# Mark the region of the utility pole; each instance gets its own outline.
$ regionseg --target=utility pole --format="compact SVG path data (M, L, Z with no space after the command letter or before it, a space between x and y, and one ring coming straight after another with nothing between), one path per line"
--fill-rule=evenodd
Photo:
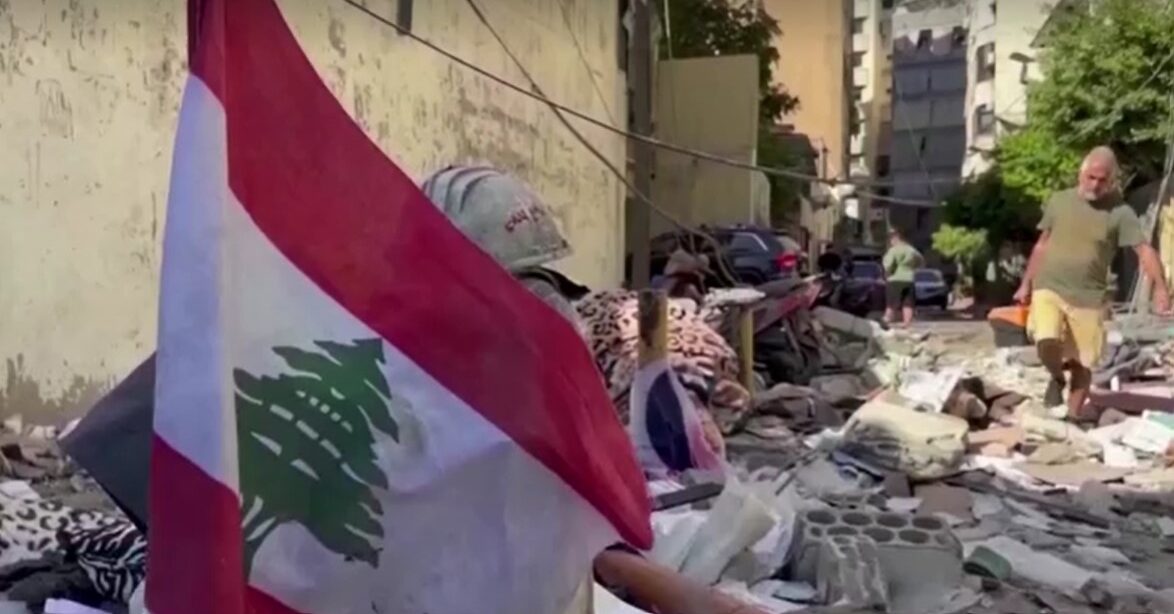
M651 276L650 252L651 234L651 209L641 196L651 198L653 155L651 146L644 142L632 141L634 169L633 186L639 194L630 194L627 205L630 209L629 221L632 226L630 231L632 255L631 283L633 288L648 288ZM649 0L632 0L633 18L633 28L628 65L628 83L632 94L631 101L633 124L632 129L637 135L652 136L652 60L651 27Z

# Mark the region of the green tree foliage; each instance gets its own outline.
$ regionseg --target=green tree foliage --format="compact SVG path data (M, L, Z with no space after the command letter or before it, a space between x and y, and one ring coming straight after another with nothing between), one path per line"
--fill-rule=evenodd
M239 454L246 575L261 544L272 531L284 523L295 522L306 528L324 547L345 557L378 567L378 542L384 533L380 519L382 508L373 489L386 489L388 480L377 464L374 428L397 441L400 432L389 411L390 391L382 372L383 345L375 338L348 345L318 341L319 353L285 346L273 349L291 371L275 377L256 377L239 369L235 372Z
M992 246L1031 234L1042 202L1053 192L1074 184L1082 156L1095 145L1108 144L1114 148L1134 185L1158 179L1164 159L1165 139L1171 128L1170 95L1174 89L1174 11L1158 0L1099 0L1094 11L1074 11L1047 33L1040 58L1043 79L1028 86L1028 123L1023 129L1003 137L995 151L993 169L966 185L947 201L945 221L954 226L986 230Z
M1050 178L1042 174L1070 163L1071 157L1057 156L1057 150L1066 150L1077 156L1095 145L1110 144L1117 152L1123 164L1139 183L1160 178L1166 137L1171 127L1169 97L1174 88L1174 10L1163 0L1098 0L1093 11L1079 11L1048 33L1041 61L1044 79L1028 88L1028 122L1035 134L1021 152L1041 154L1042 162L1020 157L1005 166L1006 177L1034 185L1047 184Z
M992 248L996 248L1004 242L1010 240L1026 240L1032 236L1040 213L1039 200L1010 184L1002 172L1002 167L996 164L990 170L965 184L945 201L944 214L944 223L954 227L980 230L985 233L984 238Z
M773 45L774 37L780 34L779 23L762 9L753 7L753 3L733 2L729 0L668 0L670 40L666 36L661 38L659 51L661 59L747 54L757 55L759 59L760 116L765 123L772 123L797 106L799 101L773 82L773 71L780 54ZM664 3L654 0L663 20Z
M1006 187L1024 198L1023 204L1034 208L1033 214L1038 214L1038 207L1052 192L1072 185L1076 178L1083 152L1079 149L1062 145L1059 141L1038 126L1030 126L1025 129L1007 136L1000 142L995 154L996 170Z
M760 102L759 106L758 165L777 168L796 168L802 160L770 131L774 125L784 114L797 108L799 101L773 80L773 76L779 53L772 43L781 32L778 22L754 3L729 0L668 0L670 41L667 36L661 38L659 51L661 59L746 54L758 55L759 61L759 80ZM770 175L772 219L778 220L787 208L794 205L802 188L802 182ZM664 20L664 2L653 0Z
M983 257L989 253L989 242L986 230L969 228L948 224L944 224L932 235L934 249L946 257L959 264L961 268L970 269Z

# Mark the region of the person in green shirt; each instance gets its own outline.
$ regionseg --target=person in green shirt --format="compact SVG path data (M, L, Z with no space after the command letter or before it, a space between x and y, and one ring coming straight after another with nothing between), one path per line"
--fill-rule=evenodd
M896 310L900 306L903 326L911 325L914 313L914 272L923 265L924 260L920 252L908 243L898 229L892 228L889 233L890 246L884 255L882 263L886 276L886 307L883 320L890 325L894 322Z
M1066 383L1070 389L1067 404L1069 420L1084 419L1083 408L1091 383L1091 369L1098 362L1104 343L1104 322L1108 309L1108 276L1114 253L1121 248L1131 249L1136 253L1141 270L1154 285L1154 309L1161 314L1169 313L1170 298L1159 256L1151 246L1134 211L1122 200L1117 182L1118 168L1115 155L1109 147L1096 147L1082 161L1077 188L1055 192L1045 204L1039 228L1040 235L1031 254L1023 280L1014 297L1018 302L1031 305L1027 329L1037 345L1040 360L1052 376L1043 397L1046 405L1053 406L1064 403L1063 390Z

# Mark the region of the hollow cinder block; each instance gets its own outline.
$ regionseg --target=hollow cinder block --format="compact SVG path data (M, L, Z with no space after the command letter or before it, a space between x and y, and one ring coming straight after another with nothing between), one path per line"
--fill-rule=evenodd
M876 544L868 536L834 536L821 544L818 564L816 588L824 603L871 609L884 610L888 602L888 590Z
M911 599L915 601L923 594L928 594L927 586L961 582L962 547L945 522L935 517L922 517L889 512L873 512L856 509L817 508L800 512L796 525L796 539L791 561L792 578L816 585L834 580L834 575L841 574L827 558L861 549L860 543L870 544L864 547L875 551L886 586L889 603ZM852 541L853 548L833 548L836 541Z

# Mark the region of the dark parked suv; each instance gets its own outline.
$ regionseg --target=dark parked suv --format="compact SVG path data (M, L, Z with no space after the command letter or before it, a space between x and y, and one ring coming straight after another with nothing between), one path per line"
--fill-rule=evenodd
M755 285L798 274L804 266L805 258L801 246L793 239L778 231L754 227L716 227L702 230L716 241L720 250L720 255L714 253L714 245L702 235L680 232L665 233L654 238L651 243L651 271L653 276L661 274L671 253L679 247L689 252L708 255L714 275L706 281L708 285L721 287L729 284L720 276L721 268L717 261L720 256L739 282Z

